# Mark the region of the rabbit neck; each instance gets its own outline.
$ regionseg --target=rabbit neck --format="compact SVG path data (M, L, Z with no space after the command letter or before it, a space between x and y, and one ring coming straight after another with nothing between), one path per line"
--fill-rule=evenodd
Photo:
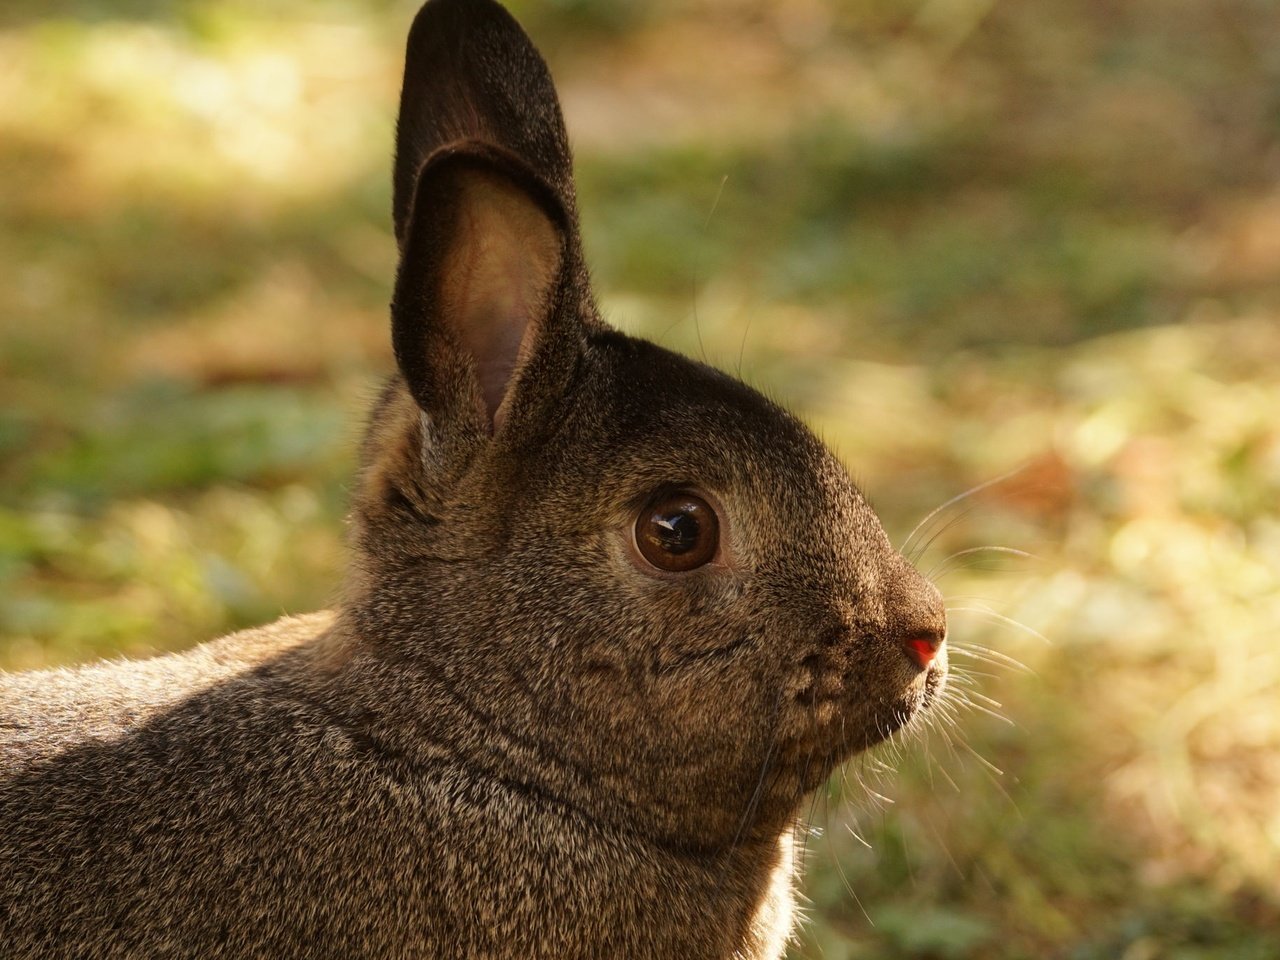
M405 824L407 842L418 848L425 862L437 863L463 856L485 869L451 879L450 903L486 903L493 877L506 877L512 887L535 892L537 903L569 906L527 917L529 942L626 942L629 956L779 958L792 926L792 892L798 868L793 824L769 837L754 830L719 848L658 834L631 806L601 790L600 779L578 768L564 754L496 717L438 670L406 669L393 651L350 638L340 645L347 651L341 668L318 679L314 697L328 684L338 684L357 707L345 720L370 761L402 792L416 796L422 819ZM307 658L323 673L335 660L327 655ZM336 631L353 638L349 626Z

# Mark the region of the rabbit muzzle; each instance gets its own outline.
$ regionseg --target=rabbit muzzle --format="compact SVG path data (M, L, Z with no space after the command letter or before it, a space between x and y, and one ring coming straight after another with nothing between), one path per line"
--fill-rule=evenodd
M910 723L940 696L947 678L946 621L942 598L936 588L900 558L890 558L884 564L881 590L855 604L834 603L807 632L813 639L799 649L785 693L785 718L781 731L785 753L804 770L805 790L819 785L831 768L853 755L885 740Z

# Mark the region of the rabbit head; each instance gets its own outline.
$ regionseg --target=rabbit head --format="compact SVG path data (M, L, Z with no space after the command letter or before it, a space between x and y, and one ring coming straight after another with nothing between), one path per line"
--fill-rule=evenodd
M876 516L838 461L806 427L767 398L716 370L608 328L599 317L582 257L567 135L548 69L514 19L490 0L430 0L410 31L395 158L394 216L400 259L391 313L398 376L386 387L370 421L353 513L354 558L345 613L366 645L426 690L413 707L428 730L438 710L450 712L449 751L592 815L683 849L715 849L752 836L776 835L838 762L890 735L936 698L946 676L945 619L939 594L890 544Z

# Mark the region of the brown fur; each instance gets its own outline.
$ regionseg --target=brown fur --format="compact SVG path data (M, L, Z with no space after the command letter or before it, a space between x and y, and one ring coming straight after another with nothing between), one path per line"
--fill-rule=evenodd
M805 799L841 760L887 737L933 699L945 678L945 651L924 671L903 652L906 638L944 634L939 594L897 554L843 468L801 423L733 378L608 329L598 318L581 259L567 141L547 69L515 23L490 0L431 0L411 31L397 147L395 217L402 254L391 318L399 368L371 415L353 507L352 559L345 598L336 613L284 620L170 657L0 678L0 940L6 957L162 957L763 958L781 957L792 926L793 825ZM703 490L720 513L723 553L710 565L676 577L645 570L629 539L637 514L655 490L689 486Z

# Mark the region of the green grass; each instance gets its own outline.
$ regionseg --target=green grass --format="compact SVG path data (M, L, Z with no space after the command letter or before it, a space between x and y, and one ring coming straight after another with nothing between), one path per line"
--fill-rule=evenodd
M1023 470L938 516L920 566L992 544L1030 553L964 553L941 571L957 647L988 648L956 656L974 704L955 723L853 763L815 807L800 958L1239 960L1274 957L1280 928L1280 660L1273 650L1280 610L1280 208L1272 167L1280 123L1280 61L1266 0L996 3L989 0L621 4L571 0L518 7L553 63L575 136L586 244L612 322L741 373L802 412L845 457L898 541L938 503L1019 466ZM411 4L98 3L9 4L0 16L0 600L0 667L26 668L172 649L331 600L341 576L344 502L363 410L390 363L386 315L394 259L387 171L400 50Z

